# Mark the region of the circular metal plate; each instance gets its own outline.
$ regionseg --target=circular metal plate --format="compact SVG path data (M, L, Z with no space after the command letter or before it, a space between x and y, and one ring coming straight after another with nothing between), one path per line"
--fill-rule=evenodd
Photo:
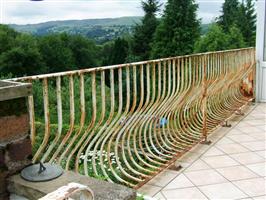
M28 181L35 182L42 182L52 180L62 175L63 173L63 171L61 167L55 164L45 163L43 165L45 168L45 170L40 173L39 171L40 169L40 164L36 164L29 166L25 168L21 171L21 177L26 180Z

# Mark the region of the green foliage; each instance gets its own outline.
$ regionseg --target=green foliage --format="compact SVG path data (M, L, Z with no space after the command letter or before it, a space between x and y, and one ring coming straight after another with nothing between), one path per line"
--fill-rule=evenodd
M129 49L128 41L122 38L118 38L112 43L105 45L104 50L104 54L107 57L103 58L103 65L107 65L122 64L126 62L127 57Z
M225 1L222 7L222 14L218 19L217 23L222 27L225 32L228 32L231 26L235 24L238 24L239 14L239 4L238 0L225 0Z
M141 193L139 196L138 194L136 200L144 200L144 197Z
M43 66L42 57L39 51L37 43L35 38L31 37L33 36L22 34L24 35L18 35L12 40L13 45L11 45L3 51L1 52L0 57L0 68L2 73L4 74L13 73L11 74L16 74L17 76L21 76L29 74L33 74L45 72L45 68Z
M6 25L0 24L0 54L11 49L15 44L15 38L19 35L15 30L11 28Z
M238 28L234 25L231 27L230 27L227 39L228 39L228 47L225 49L231 49L242 48L246 46L243 36L240 29Z
M98 44L102 44L109 41L113 40L119 37L123 37L126 34L131 34L135 23L140 23L141 17L122 17L120 18L93 19L77 20L54 21L37 24L19 25L9 25L19 32L29 33L37 36L41 36L49 34L56 34L65 33L73 35L77 34L94 40Z
M220 50L240 48L250 46L254 46L255 42L256 20L256 16L254 6L254 0L243 0L240 4L238 0L225 0L222 10L222 15L217 19L217 23L210 28L208 33L204 36L196 43L194 51L197 52L213 51Z
M40 51L44 58L46 66L49 72L55 72L71 70L93 67L98 66L97 55L97 51L98 49L94 43L90 40L84 37L77 35L73 36L65 34L60 34L56 35L55 34L51 35L44 36L39 38L39 43Z
M61 81L61 88L62 110L63 110L62 114L63 124L69 124L70 118L70 107L69 84L69 77L64 77ZM33 92L35 108L36 121L43 122L44 118L43 97L42 83L36 80L33 85ZM58 124L57 111L57 103L56 88L55 81L51 80L48 84L48 91L50 114L50 120L51 124ZM74 77L74 106L75 110L74 114L75 118L75 121L77 125L79 124L81 112L80 111L80 101L79 82L78 78ZM91 121L92 111L92 87L85 87L84 96L85 94L85 103L86 101L85 108L86 108L85 113L86 113L85 120L87 122ZM102 98L101 93L100 80L96 79L96 89L97 109L102 107L101 100ZM106 85L105 89L106 103L106 108L105 115L108 116L110 108L110 89ZM84 85L91 85L91 76L84 76ZM97 112L97 119L100 118L101 112Z
M196 42L195 47L195 52L204 52L211 51L222 50L226 49L227 45L227 36L223 31L221 27L215 24L213 24L206 35L201 37L199 41Z
M142 9L144 10L145 14L145 15L142 20L141 23L136 25L134 30L132 42L132 53L136 61L137 60L145 60L149 59L150 56L151 46L152 39L157 27L158 23L158 21L156 17L156 12L158 12L160 8L161 5L158 0L149 0L145 1L142 1Z
M86 68L98 66L101 62L98 55L99 49L94 42L84 37L77 35L57 34L53 34L36 38L32 35L19 33L4 25L0 25L0 65L1 75L5 76L10 73L14 76L20 76L65 71Z
M254 5L254 0L243 0L241 3L237 0L225 0L222 10L222 15L218 18L217 23L222 27L225 32L225 33L229 33L231 28L231 27L235 26L240 29L241 34L242 33L246 46L254 46L255 44L256 21L256 17Z
M200 22L197 18L196 13L198 6L194 0L168 0L165 10L160 23L156 31L152 47L152 57L157 58L188 54L192 52L195 43L200 35Z
M71 70L78 69L76 68L78 67L74 66L74 62L73 55L71 51L68 47L66 43L63 39L63 35L49 35L39 38L39 42L40 50L41 53L45 59L45 65L48 69L49 72L55 72Z
M94 67L99 65L98 53L97 53L99 48L97 47L93 41L86 38L82 36L78 35L70 36L68 34L67 39L68 47L71 49L74 60L74 64L78 69L82 69L87 68Z
M229 31L229 33L225 33L222 28L218 25L217 24L213 24L210 28L208 33L204 36L203 36L196 42L194 51L197 52L203 52L214 51L230 49L240 48L245 46L245 43L242 35L240 31L236 26L232 26Z
M240 11L239 15L238 26L240 29L242 33L247 46L253 46L255 45L256 31L256 17L254 5L254 0L246 0L242 2L239 9Z
M209 24L201 24L201 35L203 35L207 34L212 24L211 23Z

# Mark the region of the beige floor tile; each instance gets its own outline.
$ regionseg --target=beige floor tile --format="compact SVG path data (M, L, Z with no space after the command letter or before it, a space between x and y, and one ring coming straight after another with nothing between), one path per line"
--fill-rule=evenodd
M164 190L173 189L181 188L192 187L194 186L190 180L185 176L183 175L185 174L181 174L179 175L175 178L167 185L166 186L165 188L164 186Z
M248 196L231 183L227 182L229 183L224 183L212 185L202 186L198 188L210 199L216 199L214 200L221 199L239 199L247 197Z
M166 170L162 172L156 176L151 180L147 183L150 185L159 186L159 187L163 187L165 186L175 178L178 174L179 173L174 173Z
M266 125L259 125L261 126L256 126L257 128L261 130L266 131Z
M154 196L153 197L154 199L159 200L166 200L166 199L160 191L159 193L158 193Z
M254 173L254 172L243 166L231 166L233 167L229 167L217 169L217 170L222 176L231 181L246 179L258 177L258 175Z
M239 165L239 163L238 163L234 160L228 156L226 155L222 155L224 156L218 156L206 157L202 157L202 160L207 163L207 164L213 168L220 168L224 167L233 166Z
M264 141L261 141L257 142L248 142L242 143L240 144L251 150L252 151L256 151L265 150L266 146L265 148L266 142Z
M229 144L236 143L234 141L227 137L223 137L223 138L219 140L216 144L216 145L225 144Z
M262 151L257 151L253 152L255 153L265 159L266 159L266 151L264 150Z
M266 176L266 163L264 162L262 163L260 163L247 165L248 168L260 176L264 176L262 177Z
M227 180L219 174L219 173L212 169L208 170L204 170L188 172L184 172L185 176L189 178L189 179L193 184L197 186L204 185L219 183L227 182Z
M145 185L138 189L138 192L144 195L153 196L157 193L163 188L160 187L146 184Z
M265 125L266 121L265 123L265 120L259 119L255 120L251 120L247 121L248 124L254 126L261 125Z
M238 181L234 181L233 184L234 184L248 195L252 197L255 196L260 196L265 195L265 180L262 178L256 178L254 179L250 179Z
M253 200L266 200L266 196L264 195L265 196L261 196L253 197Z
M223 137L224 137L225 133L224 134L214 133L216 134L212 134L209 136L208 137L209 140L213 142L211 143L214 143L218 141Z
M238 128L242 130L244 128L252 126L253 125L248 124L247 121L240 121L236 126L236 128Z
M231 140L239 143L243 142L256 141L256 138L250 136L246 134L240 134L238 135L228 135L227 137L231 139Z
M203 156L203 157L214 156L225 155L225 153L213 146L213 147L210 148Z
M240 163L245 165L248 164L258 163L263 162L266 160L262 158L262 157L258 155L254 152L244 152L246 153L232 154L230 155L231 157Z
M245 133L252 133L259 132L262 130L258 128L253 126L247 126L249 127L245 127L237 128L240 130Z
M207 145L199 144L198 143L195 147L190 150L190 152L196 153L199 154L200 153L201 154L205 152L206 152L206 150L210 147Z
M187 200L192 199L196 200L207 199L200 191L199 189L195 187L190 187L192 188L187 188L172 190L163 190L162 192L165 197L170 200L181 200L179 199Z
M260 120L264 118L265 118L266 115L262 113L263 114L251 114L253 113L249 114L246 118L245 116L244 121L253 120L257 120L255 119Z
M266 113L260 112L256 112L258 113L251 113L251 116L249 117L254 117L252 119L262 120L266 120Z
M221 150L227 154L233 154L238 153L247 152L250 150L246 148L239 144L233 143L235 144L220 144L216 145L217 148Z
M178 160L181 162L192 163L193 162L197 159L199 158L200 154L198 153L193 152L189 152L187 153Z
M226 134L228 135L234 135L243 134L243 132L235 127Z
M249 136L255 138L257 140L266 140L266 131L264 131L262 130L261 132L251 133L248 134Z
M198 160L191 164L191 166L190 166L185 170L186 172L191 171L195 171L207 169L210 169L210 165L209 167L205 162L200 159L198 159Z

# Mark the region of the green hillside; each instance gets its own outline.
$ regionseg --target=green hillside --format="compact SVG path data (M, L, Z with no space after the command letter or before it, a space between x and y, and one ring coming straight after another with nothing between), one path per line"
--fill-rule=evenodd
M79 34L87 37L92 39L96 41L96 43L101 44L105 42L113 40L116 38L132 33L133 28L136 24L140 22L142 17L137 16L133 17L125 17L115 18L95 19L75 20L55 21L51 21L43 23L35 24L20 25L12 24L8 25L20 32L29 33L36 35L45 35L53 33L66 33L76 35L74 34ZM207 30L208 30L209 24L202 24L202 34L206 34Z
M135 24L140 22L141 17L123 17L119 18L94 19L76 20L52 21L43 23L35 24L20 25L10 24L11 27L20 32L30 33L34 35L45 35L51 33L61 33L65 32L71 34L80 34L95 40L97 43L101 43L112 40L120 36L131 33L132 29Z

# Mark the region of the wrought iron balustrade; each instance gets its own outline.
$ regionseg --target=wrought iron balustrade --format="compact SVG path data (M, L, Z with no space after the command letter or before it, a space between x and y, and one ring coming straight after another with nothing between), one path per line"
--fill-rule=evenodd
M253 83L255 68L255 49L251 48L190 55L119 65L86 69L74 71L18 78L13 80L33 83L33 95L28 98L31 126L31 138L35 153L32 161L57 162L67 170L73 170L86 175L94 176L133 187L139 187L159 172L171 164L196 144L207 140L207 136L232 116L239 109L253 99Z

